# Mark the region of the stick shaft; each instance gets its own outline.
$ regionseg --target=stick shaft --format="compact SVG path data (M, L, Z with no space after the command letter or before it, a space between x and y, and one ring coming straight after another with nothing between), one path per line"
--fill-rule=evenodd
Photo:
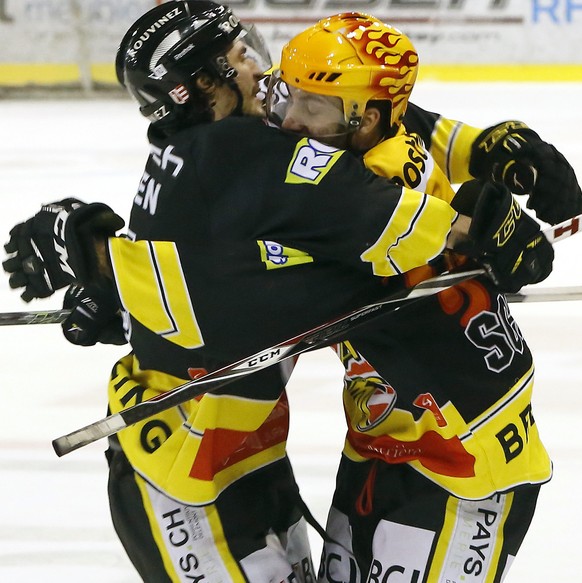
M561 287L525 289L517 293L506 294L507 300L511 303L538 302L563 301L578 301L582 300L582 286L565 286ZM70 313L70 310L53 310L33 312L29 311L15 312L4 313L0 312L0 326L40 324L53 324L62 323Z
M512 294L506 294L507 300L511 303L540 302L567 301L578 301L582 300L582 286L570 286L572 287L536 288L529 290L525 290Z
M0 326L30 324L44 324L59 323L63 322L70 313L70 310L60 309L62 310L52 310L33 312L28 311L4 313L0 313ZM579 288L563 288L563 292L559 288L555 288L554 293L538 296L537 292L525 291L518 294L508 294L509 302L540 301L562 301L568 299L580 299L579 294ZM582 230L582 214L571 218L561 223L545 229L544 233L548 240L553 243L571 236ZM571 297L566 298L562 297L562 292L567 294Z
M485 273L484 268L453 274L442 274L424 281L409 289L404 289L377 303L368 305L260 352L172 389L155 398L143 402L52 441L56 454L61 456L90 443L113 434L122 429L198 396L210 390L214 390L238 378L258 371L304 352L325 346L341 339L348 330L367 323L393 309L403 302L432 295ZM579 232L582 214L543 231L550 242L555 242Z
M295 356L339 341L347 332L393 310L399 308L402 303L432 295L486 272L482 268L455 274L442 274L424 281L409 289L403 289L379 302L364 306L343 316L316 327L306 332L170 390L152 399L144 401L52 441L55 452L61 456L145 419L196 397L210 390L215 390L243 376L251 374Z
M67 317L70 314L71 310L61 309L59 310L31 311L0 313L0 326L19 325L42 324L49 324L62 323Z
M582 213L558 224L548 228L543 231L547 239L552 243L565 239L581 231L582 227Z

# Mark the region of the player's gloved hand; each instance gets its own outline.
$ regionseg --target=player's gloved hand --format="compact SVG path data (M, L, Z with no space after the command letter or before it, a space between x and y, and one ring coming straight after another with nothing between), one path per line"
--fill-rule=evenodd
M57 290L69 284L73 278L73 274L66 264L61 264L59 257L55 250L55 227L62 222L69 212L85 204L73 198L69 198L56 203L43 206L38 214L24 223L17 224L10 232L10 238L4 247L9 257L3 263L4 270L10 274L9 283L11 288L25 287L21 297L27 302L35 298L41 298L50 296Z
M113 287L105 284L101 285L92 284L85 288L77 285L70 286L64 297L63 308L70 309L71 313L62 324L63 333L66 339L73 344L83 346L91 346L97 343L121 345L126 343L120 310Z
M477 181L462 184L462 189L480 189L469 230L469 240L458 245L455 250L474 258L485 267L493 280L503 292L515 293L525 285L541 282L551 273L554 255L553 247L541 231L537 222L524 212L508 190L501 184Z
M554 224L576 215L582 213L582 192L573 169L563 155L552 145L542 140L539 135L520 121L508 121L491 127L483 131L474 142L472 147L469 168L472 175L483 180L492 180L505 184L514 194L529 195L527 207L533 209L539 219Z
M35 298L47 297L74 281L88 282L97 271L98 260L94 242L96 236L111 236L124 225L124 221L106 205L100 203L86 204L76 199L69 198L61 201L41 206L40 212L30 219L15 226L10 232L10 238L5 247L8 257L2 264L5 271L10 274L9 284L12 289L25 288L21 296L24 301L28 302Z

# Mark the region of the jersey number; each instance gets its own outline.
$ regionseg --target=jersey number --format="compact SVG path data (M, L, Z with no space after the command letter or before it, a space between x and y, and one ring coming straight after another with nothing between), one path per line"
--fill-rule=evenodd
M524 350L524 342L522 334L510 313L506 300L503 296L499 296L499 306L497 312L484 311L471 319L465 331L467 338L478 348L486 351L485 359L487 367L494 372L500 372L511 364L516 352L522 354Z

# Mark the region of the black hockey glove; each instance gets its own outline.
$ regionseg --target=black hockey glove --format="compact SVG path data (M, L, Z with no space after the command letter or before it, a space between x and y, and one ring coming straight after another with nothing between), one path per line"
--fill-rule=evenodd
M91 346L97 343L120 345L126 344L121 314L115 293L112 285L97 285L93 284L85 288L76 285L70 286L64 297L63 308L71 309L71 313L62 324L63 333L66 339L73 344L83 346Z
M4 247L9 257L2 264L5 271L10 274L9 284L12 289L25 288L21 296L24 301L28 302L35 298L47 297L76 280L86 283L96 275L98 262L94 242L95 237L112 235L124 225L124 221L106 205L100 203L86 204L76 199L71 198L42 206L40 212L30 219L15 226L10 232L10 239Z
M457 246L456 250L475 259L484 266L501 291L514 294L525 285L541 282L551 273L554 254L553 247L541 231L537 222L524 212L508 190L500 184L472 181L460 187L467 189L480 189L469 230L469 240Z
M469 170L474 177L484 180L493 180L504 184L516 195L529 195L527 207L533 209L539 219L552 224L558 223L582 212L582 193L573 168L559 151L552 145L542 140L539 135L520 121L508 121L484 130L473 143L470 159Z

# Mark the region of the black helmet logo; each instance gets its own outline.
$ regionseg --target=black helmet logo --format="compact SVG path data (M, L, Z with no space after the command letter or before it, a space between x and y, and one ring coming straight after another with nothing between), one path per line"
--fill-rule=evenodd
M188 90L184 86L180 84L170 91L169 95L174 102L178 104L184 104L189 100L190 96Z
M178 7L171 10L161 17L140 34L139 38L133 43L131 47L127 49L127 55L131 57L135 57L137 53L151 37L152 34L163 27L179 14L182 14L182 10Z

